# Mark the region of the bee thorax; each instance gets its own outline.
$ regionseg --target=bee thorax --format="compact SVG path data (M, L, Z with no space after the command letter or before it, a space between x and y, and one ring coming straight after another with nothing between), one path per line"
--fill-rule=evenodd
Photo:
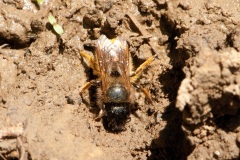
M116 84L114 85L113 85L107 89L106 94L106 96L108 100L108 102L126 102L128 99L128 92L125 87L124 87L120 84Z

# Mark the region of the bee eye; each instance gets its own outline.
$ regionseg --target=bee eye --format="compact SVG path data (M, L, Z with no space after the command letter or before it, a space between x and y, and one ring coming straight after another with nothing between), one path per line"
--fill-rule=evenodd
M111 86L107 91L106 94L110 101L115 102L119 102L126 101L128 97L128 93L126 89L126 88L121 85L118 84L118 85Z

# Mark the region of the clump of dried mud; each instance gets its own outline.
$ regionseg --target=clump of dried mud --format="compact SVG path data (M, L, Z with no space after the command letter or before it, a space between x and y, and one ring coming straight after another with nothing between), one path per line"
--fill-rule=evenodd
M41 7L29 0L21 1L5 0L0 2L0 129L0 159L136 159L239 159L240 155L240 48L239 44L240 26L240 2L236 0L225 1L221 0L201 0L197 1L189 0L177 0L173 1L155 0L124 1L120 0L60 1L45 1ZM102 33L111 39L120 35L127 40L135 68L152 55L157 55L156 59L141 77L139 83L150 91L154 104L148 104L142 92L134 92L136 111L131 116L131 121L126 124L126 131L114 133L107 130L101 121L93 121L98 111L94 86L80 98L79 90L87 81L94 78L86 62L78 55L81 50L93 55L96 40ZM63 35L57 35L47 21L47 17L50 13L56 17L57 21L64 29Z

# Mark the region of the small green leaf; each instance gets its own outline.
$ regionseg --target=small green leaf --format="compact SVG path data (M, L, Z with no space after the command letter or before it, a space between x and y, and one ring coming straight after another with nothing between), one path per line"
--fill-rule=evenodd
M54 24L53 27L56 33L60 35L64 33L62 32L64 32L62 27L58 24Z
M40 5L42 5L44 1L45 0L37 0L37 3Z
M56 19L51 15L49 15L48 18L49 23L53 25L57 23Z

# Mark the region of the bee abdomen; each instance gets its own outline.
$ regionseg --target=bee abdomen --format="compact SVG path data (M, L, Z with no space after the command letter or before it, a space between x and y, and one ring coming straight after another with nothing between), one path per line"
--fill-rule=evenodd
M124 127L127 122L129 122L130 116L130 103L105 103L103 109L106 115L104 118L105 127L106 125L107 127L107 128L113 131L118 131L125 130L125 127Z

